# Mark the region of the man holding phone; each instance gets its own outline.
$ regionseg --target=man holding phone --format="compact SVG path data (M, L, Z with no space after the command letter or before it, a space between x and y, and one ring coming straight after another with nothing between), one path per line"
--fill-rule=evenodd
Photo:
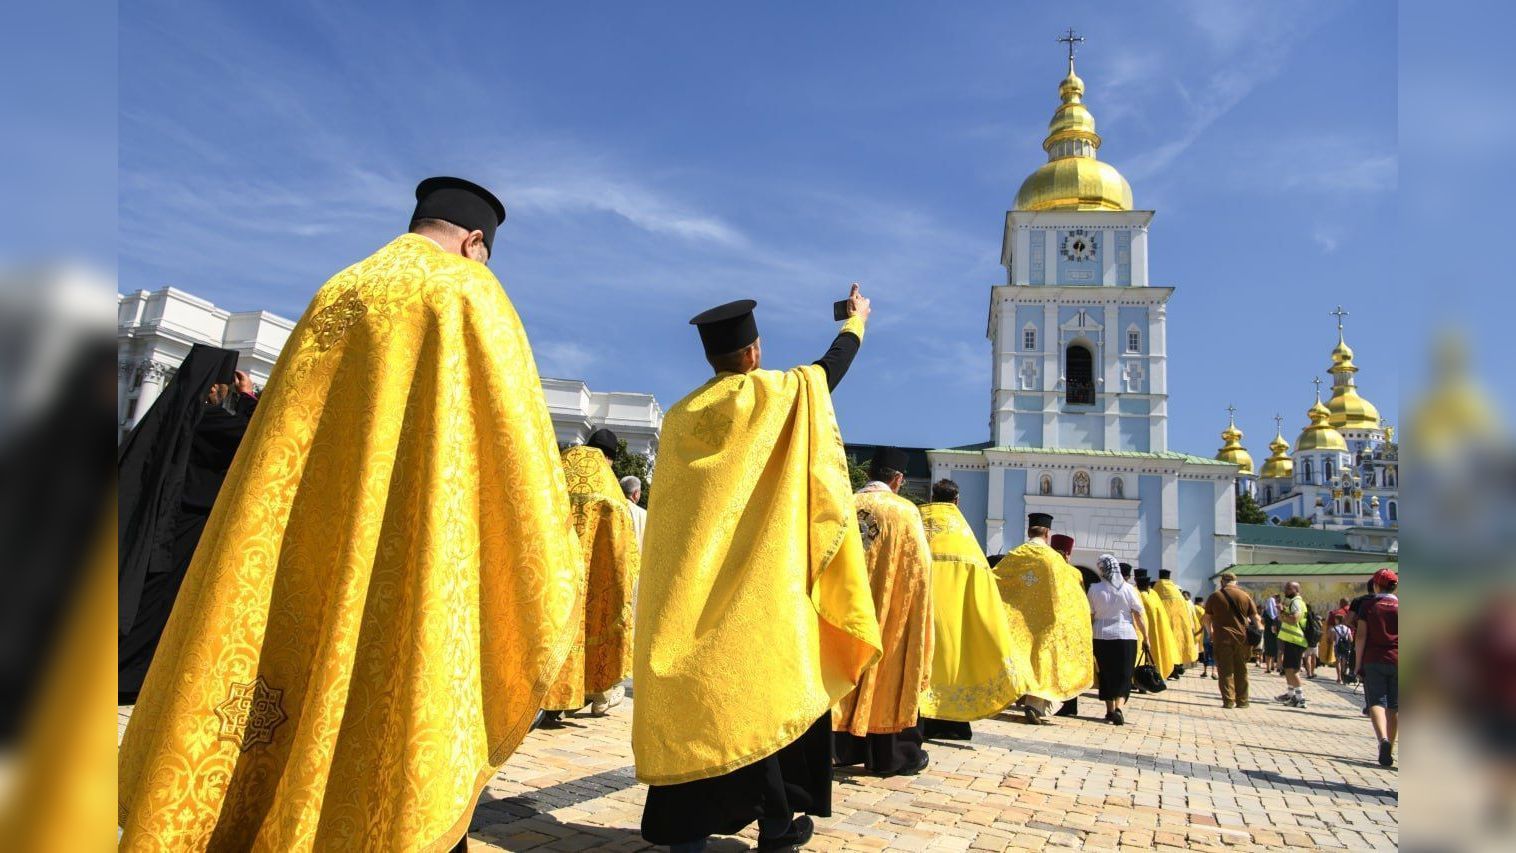
M657 486L651 498L635 626L633 740L637 777L650 786L640 828L644 839L680 852L704 850L709 835L733 835L757 821L760 851L803 846L815 829L808 815L830 816L832 763L831 707L852 690L883 647L843 447L830 396L859 350L870 305L855 282L844 305L847 315L828 352L814 363L785 371L761 370L761 348L752 299L726 303L692 318L714 376L673 406L664 417Z

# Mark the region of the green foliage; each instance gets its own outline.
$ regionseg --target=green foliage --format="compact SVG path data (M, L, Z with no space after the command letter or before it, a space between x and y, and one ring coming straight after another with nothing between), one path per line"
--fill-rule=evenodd
M868 467L858 461L855 457L850 454L847 458L850 479L852 488L855 492L860 489L869 481L868 472Z
M1308 518L1298 516L1294 516L1282 522L1281 526L1299 528L1309 528L1314 526L1312 520Z
M1267 515L1260 507L1252 495L1245 492L1237 495L1236 500L1236 522L1248 524L1267 524L1269 519Z
M630 453L627 449L627 442L623 439L618 439L617 451L612 463L612 469L618 480L629 475L637 476L643 484L639 505L645 509L648 505L652 486L649 475L649 461L647 457L640 454Z

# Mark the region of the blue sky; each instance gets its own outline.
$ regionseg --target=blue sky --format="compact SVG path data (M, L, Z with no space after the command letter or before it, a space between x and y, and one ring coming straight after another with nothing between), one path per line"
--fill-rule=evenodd
M989 288L1000 281L1000 225L1022 179L1046 158L1040 146L1065 68L1057 35L1070 24L1087 37L1078 64L1109 160L1130 179L1138 207L1157 209L1150 242L1153 283L1177 287L1169 312L1171 448L1213 454L1231 402L1259 458L1280 412L1292 441L1335 341L1333 306L1345 304L1363 393L1398 422L1399 375L1407 360L1405 282L1399 264L1396 7L1377 2L1192 3L745 4L133 3L120 14L120 288L182 287L232 309L264 308L295 318L324 279L403 231L418 178L437 173L466 175L496 189L510 211L491 264L524 318L544 374L585 378L594 389L652 391L667 408L707 375L688 316L726 298L758 298L767 367L785 367L820 356L834 331L828 307L858 278L877 309L864 350L836 397L845 437L853 441L943 446L987 439L990 363L985 327Z

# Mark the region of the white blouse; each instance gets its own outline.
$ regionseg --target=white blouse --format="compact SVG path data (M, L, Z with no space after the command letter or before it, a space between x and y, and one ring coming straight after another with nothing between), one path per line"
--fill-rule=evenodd
M1132 614L1133 611L1142 612L1143 606L1133 584L1125 583L1118 589L1107 582L1101 580L1090 587L1088 594L1093 621L1093 638L1099 640L1138 640Z

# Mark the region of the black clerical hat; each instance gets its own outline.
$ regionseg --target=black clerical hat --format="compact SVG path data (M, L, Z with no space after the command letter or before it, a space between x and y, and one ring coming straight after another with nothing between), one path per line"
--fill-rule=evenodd
M1028 513L1028 522L1029 526L1051 527L1053 523L1053 515L1040 512Z
M1172 575L1172 571L1167 569L1160 569L1158 575L1159 579L1164 579L1162 580L1170 579Z
M705 353L709 357L722 356L742 350L758 339L758 332L753 310L757 304L755 300L745 299L731 302L715 307L696 315L689 322L697 327Z
M586 445L599 449L609 458L613 459L618 449L618 438L614 432L607 428L601 428L591 432L586 441Z
M1137 568L1134 572L1134 577L1140 580L1149 578L1150 574L1148 570L1143 568Z
M903 474L908 464L908 457L905 451L895 447L881 446L876 448L871 465L871 469L876 470L886 468Z
M491 252L496 229L507 217L502 203L488 190L472 182L460 178L440 176L423 180L416 188L417 204L412 216L412 223L419 219L440 219L471 231L476 230L483 232L483 242Z
M1123 577L1131 577L1133 569L1130 563L1120 562L1119 565L1120 570Z

